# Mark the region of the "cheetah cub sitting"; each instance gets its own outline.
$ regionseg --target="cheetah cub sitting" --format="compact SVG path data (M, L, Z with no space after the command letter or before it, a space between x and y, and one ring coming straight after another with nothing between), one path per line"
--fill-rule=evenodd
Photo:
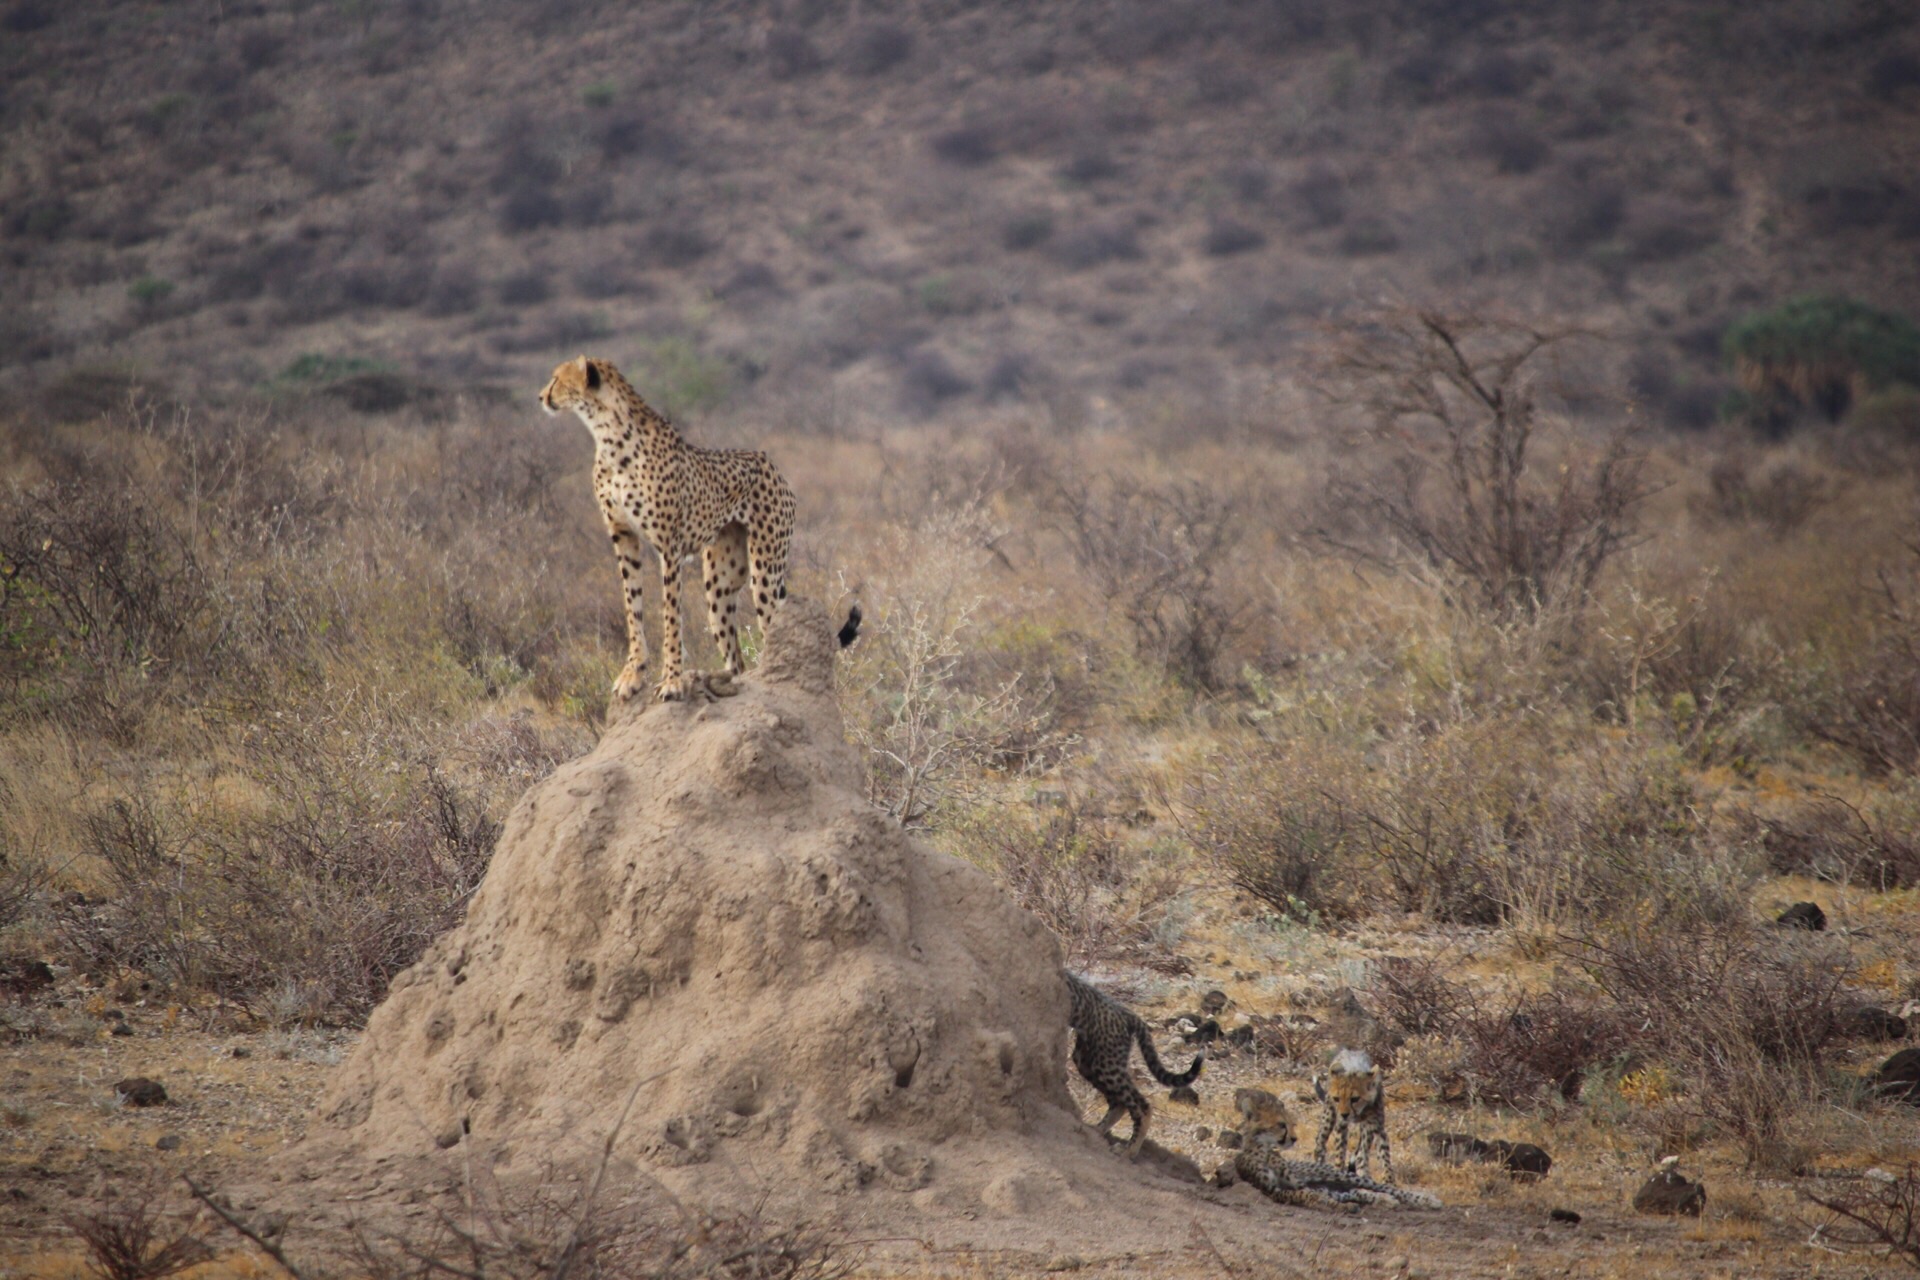
M1342 1168L1370 1173L1372 1146L1378 1141L1387 1184L1394 1181L1390 1148L1384 1120L1385 1101L1378 1070L1366 1052L1346 1048L1335 1055L1327 1073L1314 1077L1314 1092L1325 1107L1316 1143L1315 1160L1325 1160L1330 1133L1337 1129L1340 1136L1338 1165ZM1362 1132L1351 1163L1348 1158L1349 1133L1356 1124Z
M1183 1074L1170 1074L1158 1058L1147 1023L1136 1014L1071 973L1064 974L1071 996L1071 1025L1075 1039L1072 1060L1077 1072L1100 1092L1110 1106L1097 1128L1107 1135L1123 1111L1132 1117L1133 1130L1124 1152L1129 1159L1136 1156L1144 1142L1150 1105L1134 1084L1129 1069L1132 1045L1137 1042L1150 1072L1161 1084L1182 1089L1198 1078L1206 1055L1202 1051Z
M1320 1161L1288 1160L1279 1153L1296 1141L1296 1131L1284 1103L1266 1090L1244 1088L1236 1091L1236 1108L1243 1120L1240 1127L1241 1145L1233 1163L1234 1173L1276 1202L1303 1207L1356 1208L1365 1204L1392 1203L1421 1208L1441 1208L1439 1200L1427 1193L1401 1189Z

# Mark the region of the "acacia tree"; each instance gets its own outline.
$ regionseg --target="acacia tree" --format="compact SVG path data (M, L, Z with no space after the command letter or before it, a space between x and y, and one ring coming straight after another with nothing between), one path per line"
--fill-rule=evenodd
M1534 615L1550 605L1584 605L1607 561L1636 538L1636 511L1654 487L1645 475L1645 456L1626 429L1613 430L1594 447L1567 440L1565 464L1544 481L1529 470L1543 424L1534 389L1557 348L1582 334L1570 328L1548 329L1471 315L1455 316L1429 310L1390 310L1347 322L1333 331L1321 365L1319 387L1332 401L1361 411L1385 457L1369 474L1336 474L1327 489L1333 511L1346 513L1341 528L1321 527L1323 539L1353 554L1397 565L1412 561L1462 581L1472 601L1497 613ZM1382 553L1369 539L1378 530L1400 554Z

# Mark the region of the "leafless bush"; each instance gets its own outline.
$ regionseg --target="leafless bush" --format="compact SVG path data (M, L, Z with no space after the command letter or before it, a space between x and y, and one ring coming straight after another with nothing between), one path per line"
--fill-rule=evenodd
M1911 1161L1899 1175L1871 1169L1862 1179L1838 1191L1801 1191L1805 1201L1827 1211L1830 1217L1814 1226L1812 1242L1849 1253L1879 1254L1920 1271L1920 1172Z
M1118 832L1107 821L1085 817L1072 807L1036 819L989 805L960 818L942 837L950 847L991 872L1021 906L1035 913L1059 939L1070 963L1084 966L1123 955L1135 956L1154 945L1151 927L1180 885L1173 875L1140 874L1139 857L1124 848Z
M87 1272L101 1280L156 1280L188 1270L211 1260L215 1254L196 1232L197 1218L181 1222L158 1207L155 1197L146 1191L136 1191L110 1199L99 1209L69 1216L66 1222L87 1247Z
M1669 912L1662 918L1631 921L1608 933L1591 933L1568 942L1567 949L1636 1032L1635 1044L1677 1065L1689 1081L1688 1103L1701 1117L1741 1140L1752 1158L1780 1137L1788 1117L1819 1089L1819 1072L1827 1047L1842 1035L1844 994L1854 970L1844 944L1830 939L1758 931L1738 902L1688 917Z
M1836 666L1828 682L1802 710L1806 730L1813 736L1843 748L1873 770L1906 774L1920 768L1920 683L1912 675L1920 666L1920 537L1910 538L1902 564L1880 571L1868 604L1873 611L1865 644Z
M1372 1010L1392 1029L1408 1036L1445 1034L1474 1008L1470 989L1443 976L1439 960L1429 957L1385 957L1371 967L1368 993Z
M1253 604L1237 592L1231 576L1232 561L1244 539L1250 511L1247 499L1198 482L1150 486L1116 476L1098 488L1081 481L1062 482L1051 498L1051 508L1079 567L1128 624L1140 655L1162 664L1175 678L1196 691L1215 692L1226 684L1225 658L1254 621Z
M1336 330L1323 365L1321 387L1335 402L1353 406L1371 419L1378 440L1394 453L1387 467L1366 477L1336 476L1330 488L1331 503L1352 513L1364 527L1381 529L1400 552L1429 570L1460 577L1474 602L1497 613L1535 613L1555 603L1585 604L1607 562L1635 538L1637 509L1652 490L1641 455L1625 432L1614 432L1596 455L1573 450L1554 481L1542 481L1530 473L1530 452L1540 425L1536 394L1537 373L1576 332L1432 312L1388 311ZM1350 535L1328 527L1322 534L1335 547L1392 563Z
M1557 985L1542 993L1517 995L1492 1008L1473 1008L1452 1031L1467 1047L1464 1063L1468 1095L1484 1103L1528 1108L1556 1095L1567 1101L1578 1100L1588 1072L1620 1056L1634 1042L1629 1025L1606 1003Z
M1884 815L1855 806L1835 796L1818 797L1791 811L1770 817L1749 811L1734 814L1734 823L1757 836L1774 874L1804 876L1886 892L1920 885L1920 842L1913 834L1912 794L1902 791L1886 796L1879 803L1892 811Z

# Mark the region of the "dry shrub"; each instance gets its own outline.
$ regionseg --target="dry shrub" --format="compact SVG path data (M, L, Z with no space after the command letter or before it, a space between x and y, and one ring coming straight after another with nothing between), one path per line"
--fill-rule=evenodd
M197 1218L181 1223L158 1206L157 1198L149 1191L135 1191L111 1198L96 1210L70 1215L66 1223L87 1247L86 1271L100 1280L157 1280L186 1271L211 1260L215 1253L196 1232Z
M1253 514L1249 497L1200 483L1150 485L1112 476L1098 486L1076 481L1058 484L1048 504L1075 560L1101 595L1132 629L1138 656L1163 665L1176 680L1198 692L1219 692L1228 678L1225 661L1236 641L1254 625L1257 616L1251 601L1239 591L1231 570Z
M1920 841L1914 834L1920 809L1920 796L1912 783L1878 794L1862 808L1833 795L1819 796L1774 816L1743 809L1732 816L1737 827L1758 841L1774 874L1803 876L1885 892L1920 885Z
M1813 1226L1812 1242L1848 1253L1878 1254L1920 1270L1920 1168L1909 1162L1899 1174L1872 1169L1856 1183L1828 1192L1801 1191L1806 1202L1827 1211L1827 1217Z
M1021 906L1035 913L1060 940L1068 963L1082 968L1119 958L1150 961L1158 948L1154 928L1181 885L1177 873L1127 848L1118 829L1106 820L1088 817L1073 808L1033 816L1002 807L982 806L954 822L941 834L944 845L991 872Z
M1574 939L1566 947L1628 1023L1637 1028L1633 1046L1676 1066L1687 1084L1686 1106L1714 1127L1739 1139L1753 1159L1779 1141L1789 1116L1817 1093L1826 1049L1842 1035L1845 990L1854 973L1850 955L1841 940L1757 928L1738 902L1699 903L1693 913L1668 912Z
M1920 769L1920 682L1913 675L1920 667L1920 536L1910 535L1901 562L1880 571L1863 613L1866 634L1852 652L1838 653L1821 686L1800 710L1805 730L1816 738L1841 747L1876 772L1904 774Z
M1467 602L1500 614L1534 614L1562 603L1576 608L1588 601L1607 562L1636 539L1638 509L1654 487L1645 474L1645 457L1625 430L1612 431L1597 450L1562 441L1565 454L1555 480L1542 480L1531 467L1541 425L1536 394L1578 332L1434 312L1386 311L1348 323L1334 332L1322 361L1321 388L1334 402L1355 408L1369 421L1388 461L1367 475L1335 475L1328 491L1329 518L1320 533L1330 545L1368 560L1403 566L1408 561L1463 583ZM1385 531L1388 549L1370 544L1376 530Z

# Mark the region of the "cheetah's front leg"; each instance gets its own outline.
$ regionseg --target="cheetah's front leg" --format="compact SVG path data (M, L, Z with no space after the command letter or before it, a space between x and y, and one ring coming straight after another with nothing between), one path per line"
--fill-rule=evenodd
M663 597L662 606L663 638L663 672L655 695L662 702L700 700L732 696L738 692L728 676L688 670L682 626L680 575L683 557L662 554Z
M641 546L638 536L627 526L610 522L610 535L618 562L624 597L629 648L628 658L613 686L613 696L617 703L626 703L639 695L646 685L646 673L649 657L643 622L643 588Z

